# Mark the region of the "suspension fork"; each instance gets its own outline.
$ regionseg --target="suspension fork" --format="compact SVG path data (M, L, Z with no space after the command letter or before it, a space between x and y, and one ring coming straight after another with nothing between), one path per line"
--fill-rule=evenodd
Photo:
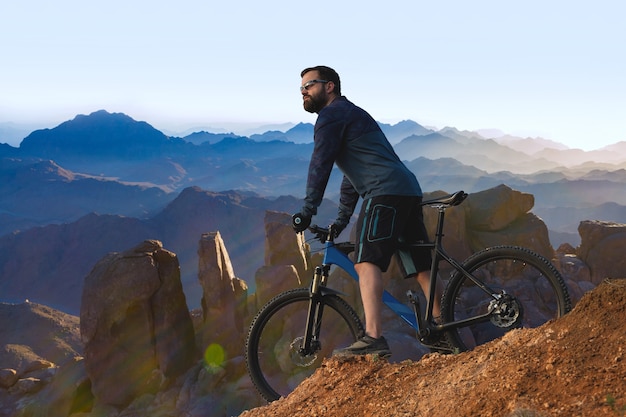
M309 305L304 335L300 351L302 355L306 356L314 353L320 349L319 335L321 328L321 320L323 313L324 304L321 302L324 294L321 289L325 287L330 269L330 265L326 264L315 268L314 276L310 288L310 292Z

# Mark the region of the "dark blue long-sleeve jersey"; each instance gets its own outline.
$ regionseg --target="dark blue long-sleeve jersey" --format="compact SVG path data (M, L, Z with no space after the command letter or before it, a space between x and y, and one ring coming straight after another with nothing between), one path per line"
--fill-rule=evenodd
M342 183L338 219L347 223L355 208L359 197L366 198L383 195L422 196L422 190L415 176L400 160L377 123L368 113L341 96L320 111L314 129L314 148L309 167L306 192L302 214L309 216L316 214L317 208L321 203L334 163L338 166L344 175Z

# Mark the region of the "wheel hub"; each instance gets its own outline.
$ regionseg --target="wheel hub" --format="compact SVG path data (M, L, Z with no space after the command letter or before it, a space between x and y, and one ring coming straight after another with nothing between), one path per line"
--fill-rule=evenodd
M515 297L505 293L500 295L495 299L490 302L489 308L492 313L490 319L493 324L502 328L510 328L521 324L523 312L522 306Z
M302 342L304 338L302 336L294 339L290 346L290 354L291 360L296 366L303 367L307 367L313 364L317 359L317 353L312 353L306 354L302 348ZM316 352L320 350L312 346L312 352Z

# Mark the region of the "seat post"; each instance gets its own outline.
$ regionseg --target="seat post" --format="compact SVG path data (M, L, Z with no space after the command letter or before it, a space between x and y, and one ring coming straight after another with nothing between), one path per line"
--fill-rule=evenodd
M438 214L438 218L436 227L435 238L435 244L436 248L441 248L442 244L444 219L446 206L442 205L437 205Z

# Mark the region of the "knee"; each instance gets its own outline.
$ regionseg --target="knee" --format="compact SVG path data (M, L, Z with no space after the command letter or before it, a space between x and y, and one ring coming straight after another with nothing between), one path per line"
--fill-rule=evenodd
M356 271L359 275L363 274L372 273L382 273L380 267L379 267L375 264L368 262L363 262L359 263L356 263L354 266Z

